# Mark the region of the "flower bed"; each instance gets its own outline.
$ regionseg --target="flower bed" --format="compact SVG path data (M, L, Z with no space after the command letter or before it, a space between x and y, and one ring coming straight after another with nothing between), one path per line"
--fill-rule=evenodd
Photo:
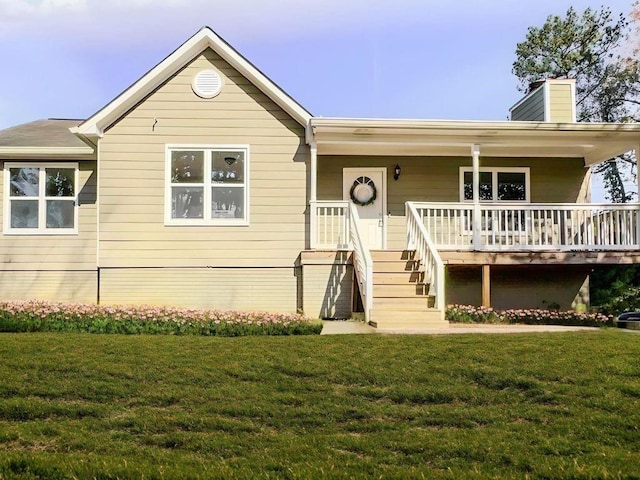
M96 333L196 335L217 336L270 335L289 335L318 334L322 328L320 322L314 322L298 314L186 309L171 307L135 306L117 306L29 301L27 302L0 302L0 332L33 332L56 331Z
M582 326L614 326L614 316L597 313L581 313L573 311L563 311L532 309L493 310L492 308L466 305L451 305L447 307L446 316L447 320L454 323L477 323L510 324L551 325Z

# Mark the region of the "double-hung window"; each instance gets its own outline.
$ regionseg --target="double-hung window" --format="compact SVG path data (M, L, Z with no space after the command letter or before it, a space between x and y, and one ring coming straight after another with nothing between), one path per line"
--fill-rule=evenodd
M165 223L169 225L248 225L248 192L248 174L249 154L247 146L234 146L224 145L211 147L169 146L167 152Z
M77 234L78 212L78 163L18 163L6 162L4 166L4 221L3 230L5 234Z
M479 174L479 198L481 202L519 202L526 203L530 202L530 190L529 167L485 167L480 169ZM473 171L471 167L460 167L460 201L465 202L469 202L473 200Z

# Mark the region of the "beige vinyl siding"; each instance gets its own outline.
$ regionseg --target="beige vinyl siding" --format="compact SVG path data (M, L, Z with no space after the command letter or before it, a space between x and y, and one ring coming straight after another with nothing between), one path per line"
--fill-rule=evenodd
M551 308L558 305L561 310L574 309L579 302L589 306L588 287L588 274L591 267L563 265L559 266L540 266L526 265L524 266L491 266L491 305L497 309L524 308ZM481 267L449 267L447 269L447 295L446 304L458 304L481 305Z
M538 121L540 122L545 121L545 106L544 89L546 86L539 88L534 92L519 105L511 111L511 121Z
M96 239L97 234L96 217L96 161L80 161L79 166L79 194L78 233L69 235L0 235L0 270L93 270L94 278L97 258L96 251L97 246ZM4 182L0 182L0 199L4 199ZM4 210L0 207L0 226L3 221Z
M108 130L101 141L100 230L100 266L105 267L138 266L178 267L213 266L292 267L307 243L307 163L309 152L304 140L305 129L209 48L161 86ZM165 226L165 158L167 145L249 145L250 199L249 226ZM205 100L196 96L191 89L192 78L200 70L213 66L224 76L224 87L217 97ZM290 294L295 296L295 284Z
M320 156L318 160L318 200L342 200L342 170L346 167L387 167L387 247L391 249L404 248L406 240L405 201L428 202L459 202L459 169L463 166L471 166L471 158L447 157L376 157L354 156ZM585 193L584 180L589 170L584 167L582 159L519 158L480 158L481 167L530 167L531 203L573 203L584 200ZM392 179L395 164L401 165L402 172L398 181Z
M296 312L298 307L297 285L299 273L295 267L289 268L128 268L116 269L104 268L100 270L101 285L100 296L102 304L130 304L169 305L208 309L229 309L251 311Z
M565 123L574 121L574 110L572 94L571 95L572 85L568 83L550 83L545 88L549 88L550 102L550 106L549 121L554 122L560 122Z
M66 271L52 270L10 270L4 269L0 271L0 300L17 300L21 301L32 300L40 300L85 303L95 303L97 299L97 274L95 269L91 271L82 271L72 270L70 266Z
M312 318L346 318L351 317L353 297L353 267L350 262L350 254L346 252L332 252L316 251L314 252L303 252L301 260L302 264L302 304L305 316Z

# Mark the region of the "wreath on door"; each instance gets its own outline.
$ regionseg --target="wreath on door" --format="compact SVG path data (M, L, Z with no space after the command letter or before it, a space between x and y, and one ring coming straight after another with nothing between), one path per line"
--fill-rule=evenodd
M377 197L377 189L372 179L365 176L361 176L354 181L350 191L350 197L353 203L357 205L364 206L370 205L374 203Z

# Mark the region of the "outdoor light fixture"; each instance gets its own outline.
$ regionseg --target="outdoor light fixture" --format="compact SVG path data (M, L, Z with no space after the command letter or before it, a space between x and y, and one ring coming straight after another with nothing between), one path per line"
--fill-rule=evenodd
M401 168L398 164L397 163L394 169L394 180L398 180L401 173Z

